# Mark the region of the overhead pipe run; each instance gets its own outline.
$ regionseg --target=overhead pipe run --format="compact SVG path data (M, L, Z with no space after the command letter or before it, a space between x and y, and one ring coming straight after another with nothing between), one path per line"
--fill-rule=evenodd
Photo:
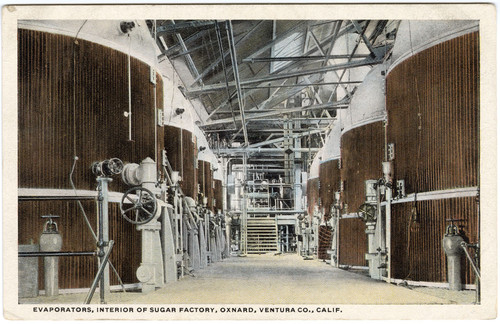
M235 148L219 149L213 151L219 155L231 155L245 153L284 153L286 149L282 148L276 148L246 147L239 148ZM319 148L289 148L290 151L297 152L305 153L312 152L316 152L320 150Z
M343 99L339 101L323 104L298 107L283 109L276 109L267 113L257 113L261 110L250 110L250 114L246 117L246 121L251 120L256 120L267 117L276 116L297 112L309 111L309 110L332 109L347 109L349 103L347 99ZM219 119L214 121L207 122L199 127L205 128L206 127L230 123L234 122L232 118L227 118L223 119ZM236 117L236 120L241 120L241 118Z

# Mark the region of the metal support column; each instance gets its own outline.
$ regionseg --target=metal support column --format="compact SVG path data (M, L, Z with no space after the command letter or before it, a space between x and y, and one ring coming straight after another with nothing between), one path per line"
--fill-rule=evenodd
M98 218L98 242L97 242L99 261L99 267L104 261L104 255L108 252L109 232L108 196L108 183L112 181L112 178L102 177L97 177L98 187L98 209L99 213ZM106 264L103 270L103 274L99 283L101 303L105 303L105 294L110 292L110 281L109 264Z

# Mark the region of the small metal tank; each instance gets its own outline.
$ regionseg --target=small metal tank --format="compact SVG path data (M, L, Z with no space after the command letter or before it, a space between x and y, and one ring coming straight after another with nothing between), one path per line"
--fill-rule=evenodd
M457 226L452 223L447 226L445 235L442 242L445 253L447 257L447 265L449 288L451 290L462 290L461 271L461 257L463 250L461 244L464 240L459 234Z
M61 251L62 245L62 237L58 230L57 224L51 218L57 218L60 216L48 215L46 216L42 216L42 218L48 218L48 221L45 223L43 231L40 237L40 252L56 252ZM53 296L58 295L58 257L44 257L44 278L45 296Z

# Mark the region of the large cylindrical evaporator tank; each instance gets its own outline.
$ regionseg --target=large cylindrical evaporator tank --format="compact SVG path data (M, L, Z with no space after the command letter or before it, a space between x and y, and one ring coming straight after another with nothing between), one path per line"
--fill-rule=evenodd
M365 224L357 215L358 208L365 202L365 180L378 179L382 176L381 163L384 158L384 121L386 117L385 110L385 63L372 69L366 76L363 82L356 91L347 110L342 110L338 117L341 128L341 167L340 171L341 183L342 217L339 222L340 237L339 248L339 258L340 264L366 266L365 254L368 250L368 243L365 231Z
M321 159L319 167L319 195L321 203L320 208L324 213L322 223L326 224L319 227L319 235L318 256L319 259L331 259L326 251L337 247L332 247L332 232L333 228L329 225L327 225L331 217L331 210L334 200L335 193L340 190L340 140L341 130L340 123L334 122L332 129L326 140L323 149L320 153Z
M441 243L449 215L458 220L465 236L471 244L478 240L478 221L479 123L479 44L478 21L462 21L444 20L440 21L402 21L396 37L391 64L387 76L387 111L388 117L387 138L393 149L394 181L403 180L408 198L393 201L391 208L391 278L412 281L447 283L446 256ZM474 275L466 261L462 258L462 281L466 284L474 284Z
M18 244L26 244L33 240L37 242L43 222L38 216L51 213L65 216L57 224L64 229L63 246L69 251L89 251L95 249L96 243L87 226L75 197L78 196L91 225L96 229L97 213L95 199L97 183L90 166L95 162L115 157L126 163L138 163L148 156L156 160L163 147L163 128L157 124L158 109L163 108L163 80L159 73L152 73L156 56L154 44L145 23L133 29L129 36L120 31L120 21L45 20L41 21L18 21L18 119L19 131L18 160L19 205L18 220ZM125 284L138 283L134 273L141 261L141 235L134 227L120 217L119 200L128 187L117 177L110 185L109 214L110 239L116 242L110 259ZM59 258L60 275L60 289L89 288L97 270L97 261L94 256ZM73 167L74 155L78 156L72 178L78 194L72 189L69 175ZM119 285L118 277L110 273L111 285ZM40 289L44 289L42 277L39 279ZM156 85L151 81L155 75Z
M183 127L183 123L178 125L165 125L165 144L166 154L173 171L179 172L181 189L186 196L196 199L198 192L198 179L196 170L197 166L197 142L196 138L193 134L192 130ZM185 111L183 115L188 114Z

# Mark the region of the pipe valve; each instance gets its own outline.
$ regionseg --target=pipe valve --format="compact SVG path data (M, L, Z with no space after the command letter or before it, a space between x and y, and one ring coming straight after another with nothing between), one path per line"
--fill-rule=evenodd
M124 164L123 163L120 159L116 158L111 158L113 159L105 160L100 162L96 162L92 164L92 171L95 176L108 177L119 174L123 171Z

